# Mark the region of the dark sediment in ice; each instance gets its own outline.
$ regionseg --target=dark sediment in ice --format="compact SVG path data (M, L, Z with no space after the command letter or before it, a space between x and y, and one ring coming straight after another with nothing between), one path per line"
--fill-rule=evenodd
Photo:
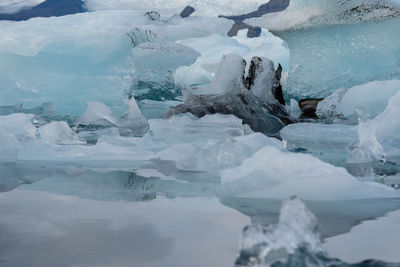
M272 71L266 68L272 63L269 59L254 57L252 60L248 77L244 77L245 61L242 65L242 73L233 73L226 72L226 68L234 68L231 61L222 59L219 71L216 75L216 79L212 82L211 86L221 86L217 78L226 75L233 75L227 86L236 86L240 88L232 88L221 90L227 93L217 94L191 95L187 97L184 103L170 109L163 117L167 118L174 115L188 112L200 118L208 114L232 114L243 120L243 123L248 124L254 131L261 132L269 136L277 136L278 132L286 125L296 121L287 113L284 104L282 90L280 83L281 71L281 66L275 71L272 67ZM223 77L224 81L230 80Z
M185 7L180 14L180 17L185 18L189 17L191 15L195 12L195 10L191 5L190 7L189 5Z
M268 13L279 12L285 10L289 6L290 0L272 0L267 3L262 5L255 11L245 14L241 15L233 16L220 15L220 17L226 18L234 21L235 23L231 29L228 33L228 36L236 36L238 31L244 29L249 29L248 37L250 38L255 37L259 37L261 32L261 28L251 26L243 22L247 19L260 17Z
M309 99L301 99L298 104L302 112L302 116L306 118L318 118L318 116L316 114L316 110L319 102L323 101L325 99L321 98L313 98Z
M0 20L11 20L16 21L27 20L31 18L40 17L44 17L61 16L78 13L82 13L87 11L83 1L81 0L46 0L46 1L30 9L22 10L17 13L13 14L0 14Z

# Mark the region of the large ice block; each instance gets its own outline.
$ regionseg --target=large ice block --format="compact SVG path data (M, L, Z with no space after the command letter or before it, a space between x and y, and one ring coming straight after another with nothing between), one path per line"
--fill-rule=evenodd
M375 81L360 85L355 86L349 89L339 89L318 104L317 111L317 115L320 117L342 116L346 118L354 115L358 118L365 119L372 119L385 110L388 104L389 99L395 95L396 93L400 91L400 80L389 80L387 81Z
M343 168L333 166L309 155L289 152L284 152L274 147L266 146L251 157L247 159L238 167L221 171L222 190L228 195L246 198L255 198L260 197L274 199L285 199L290 197L296 195L306 200L341 200L360 199L383 198L399 197L399 192L387 186L371 182L362 182L357 180L353 177Z
M290 51L290 59L291 65L286 88L286 93L297 98L316 97L326 97L339 88L350 88L358 85L377 80L387 80L400 79L400 72L398 64L400 57L400 34L398 30L400 23L400 18L394 18L382 21L376 21L354 24L337 25L326 27L311 28L302 30L274 33L288 43Z

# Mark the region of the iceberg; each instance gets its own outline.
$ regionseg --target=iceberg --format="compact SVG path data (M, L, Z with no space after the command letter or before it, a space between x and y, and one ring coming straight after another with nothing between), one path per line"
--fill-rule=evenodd
M155 77L156 86L162 81L168 81L178 66L192 64L199 55L192 49L176 43L178 40L204 37L214 34L222 34L227 32L232 24L228 19L195 17L186 19L176 18L155 21L143 12L135 11L117 10L115 11L100 11L76 14L61 17L37 18L19 22L0 21L0 84L3 89L0 93L0 105L5 106L23 104L28 109L46 102L52 102L58 109L61 114L76 116L83 112L88 101L105 103L114 112L120 115L124 112L124 103L136 89L146 89L146 82ZM159 66L160 58L174 64L165 64ZM155 38L142 39L146 34ZM137 33L133 41L132 31ZM136 83L144 88L136 88Z

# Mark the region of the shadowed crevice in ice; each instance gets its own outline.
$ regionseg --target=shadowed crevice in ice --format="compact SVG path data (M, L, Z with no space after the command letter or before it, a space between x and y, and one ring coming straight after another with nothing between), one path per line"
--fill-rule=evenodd
M87 10L82 0L46 0L46 1L30 9L26 10L22 10L17 13L13 14L0 14L0 20L11 20L16 21L27 20L31 18L40 17L65 16L64 15L86 12Z

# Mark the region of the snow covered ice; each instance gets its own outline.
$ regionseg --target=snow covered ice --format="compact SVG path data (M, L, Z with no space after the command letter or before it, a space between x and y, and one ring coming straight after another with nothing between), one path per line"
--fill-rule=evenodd
M397 0L251 0L247 1L155 0L146 1L132 0L3 0L0 7L0 237L0 266L271 266L353 266L353 259L362 264L386 266L388 262L400 262L396 241L383 234L375 255L363 244L378 233L374 227L362 232L369 219L374 226L389 225L400 209L400 4ZM303 114L299 104L306 100L315 103L315 117ZM25 21L1 20L21 12L31 14ZM77 5L79 14L64 15L71 5ZM34 9L40 4L48 9L44 15ZM340 247L345 248L354 255L344 254Z

